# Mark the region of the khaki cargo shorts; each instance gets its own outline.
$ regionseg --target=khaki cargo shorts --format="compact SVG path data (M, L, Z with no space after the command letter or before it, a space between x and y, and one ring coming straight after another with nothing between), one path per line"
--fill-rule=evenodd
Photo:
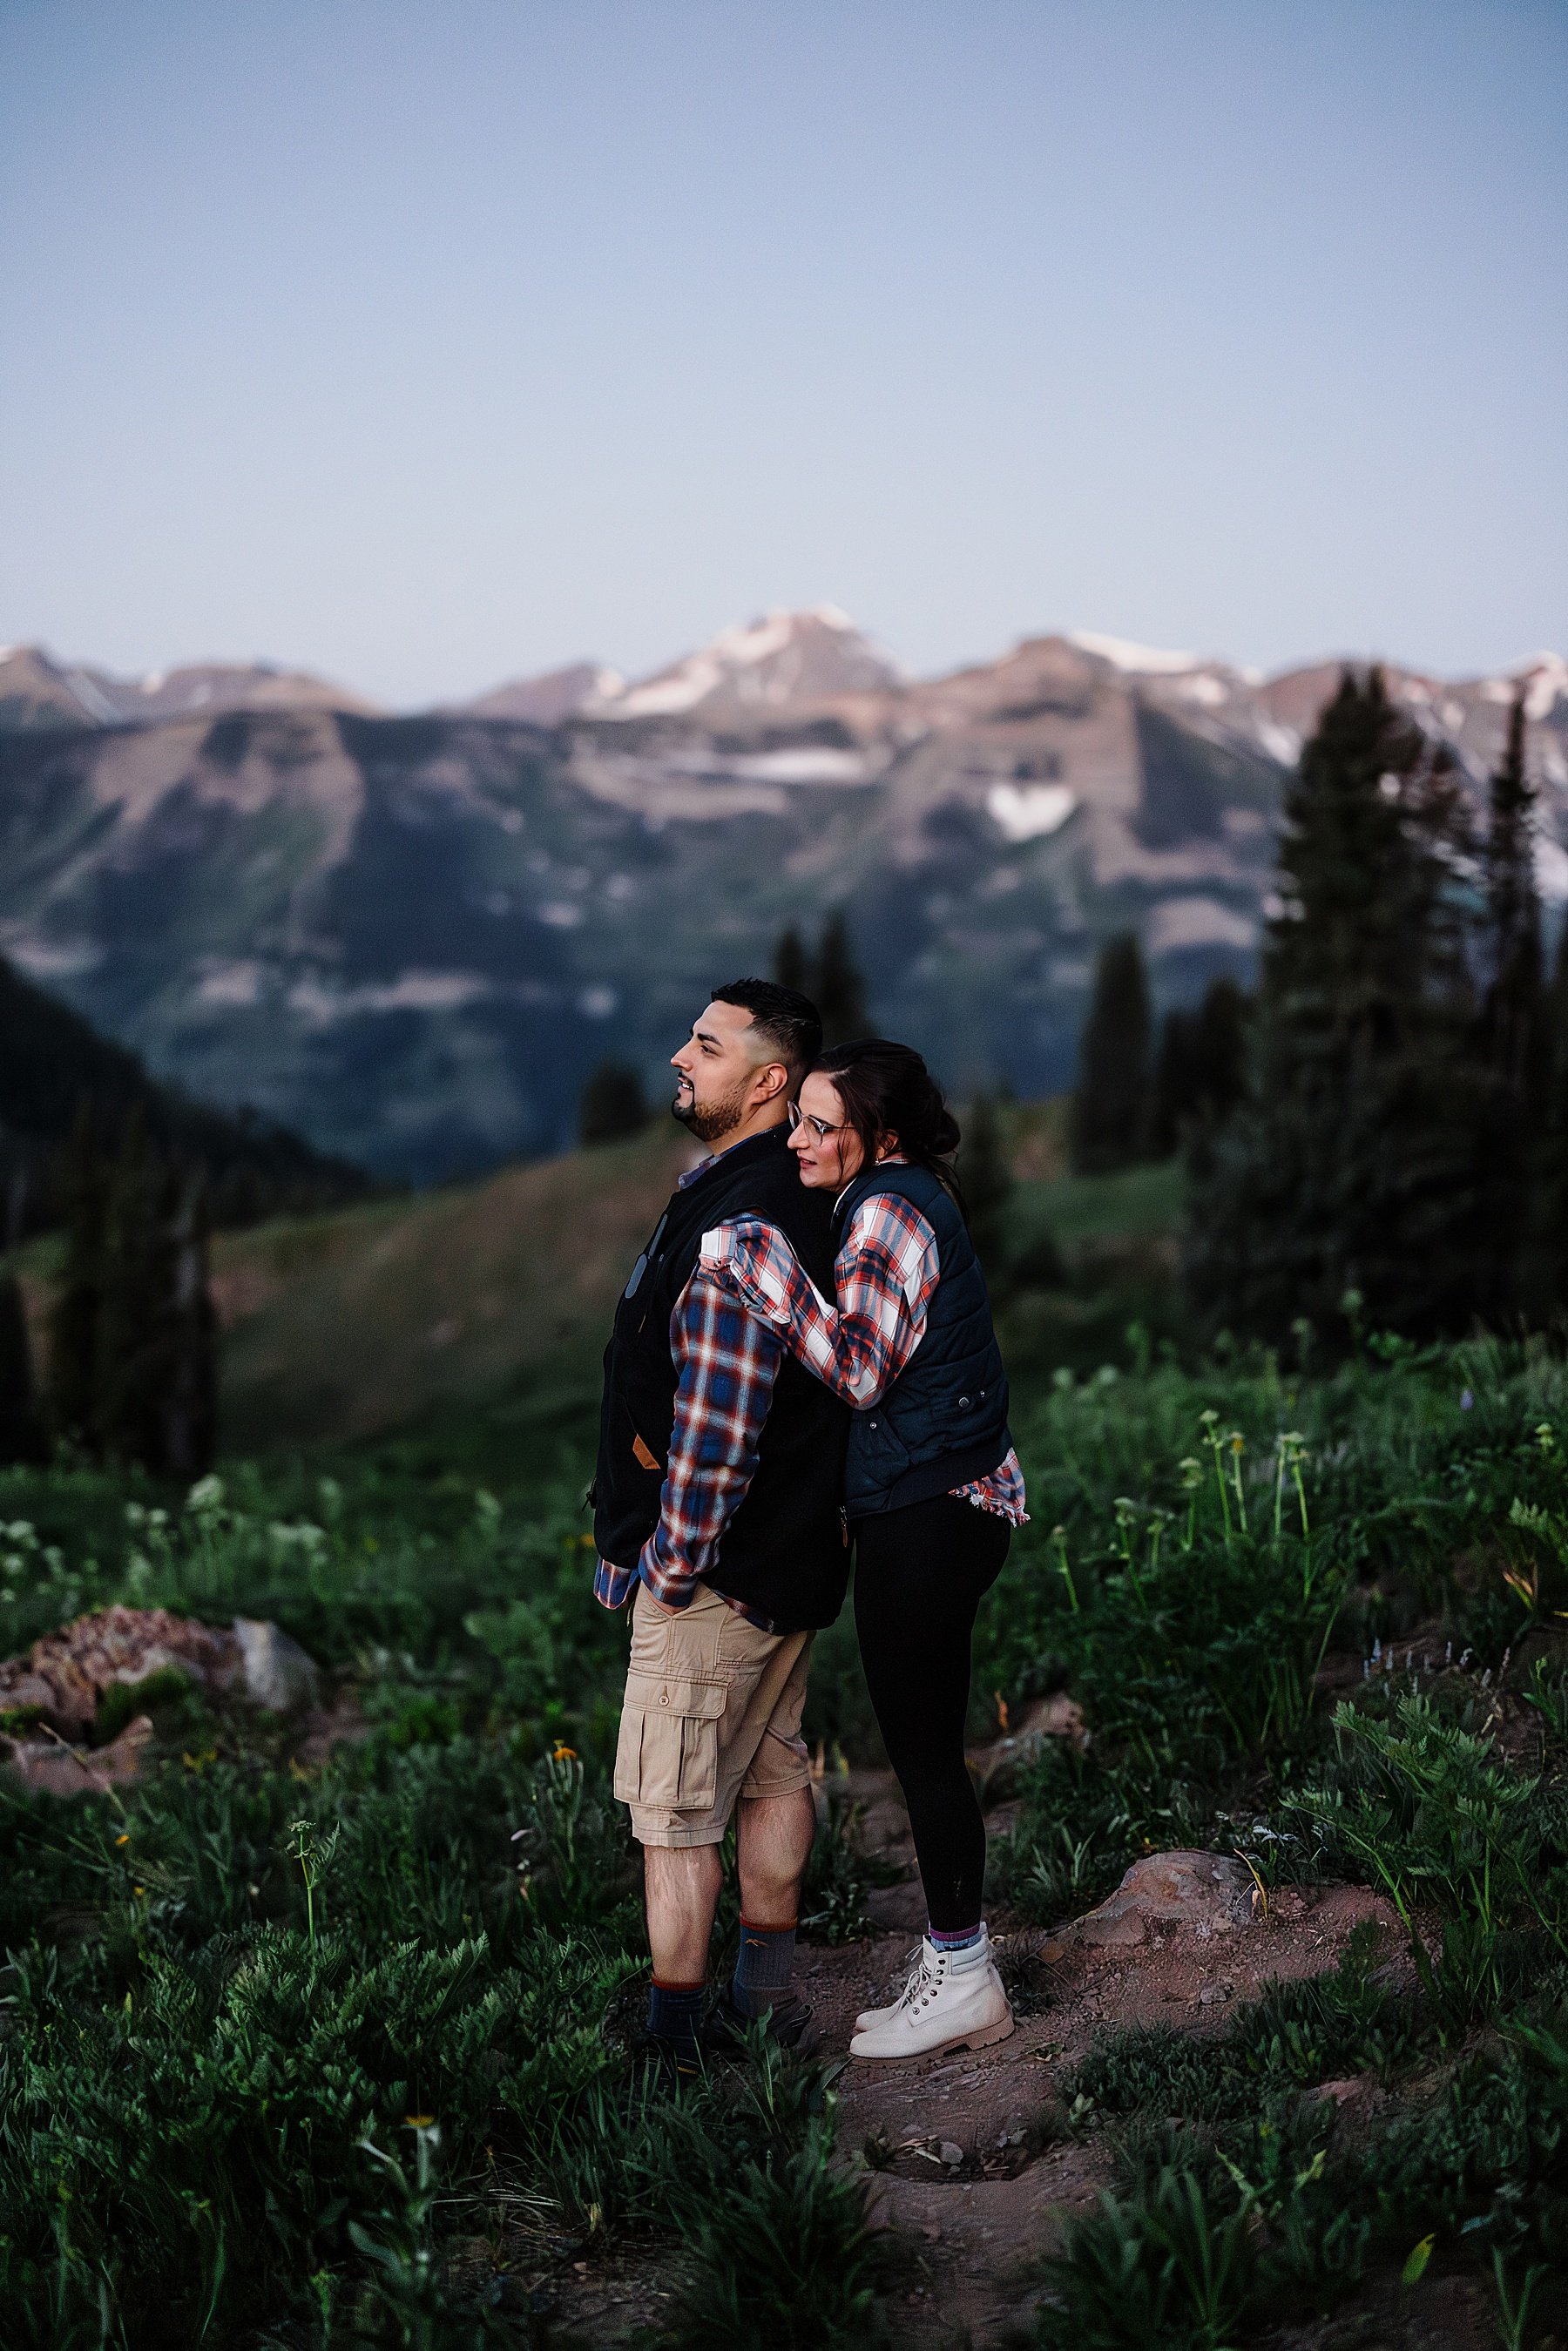
M643 1845L683 1847L720 1842L738 1797L779 1796L810 1784L810 1761L800 1729L811 1634L774 1635L759 1631L705 1584L679 1614L661 1612L640 1582L633 1600L632 1647L614 1776L614 1794L631 1808L632 1834Z

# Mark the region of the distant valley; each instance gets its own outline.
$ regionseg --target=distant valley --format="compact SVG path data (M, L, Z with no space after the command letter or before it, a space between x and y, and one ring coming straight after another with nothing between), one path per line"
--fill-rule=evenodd
M1337 672L1326 663L1261 679L1218 663L1085 635L1034 638L994 662L933 680L910 680L841 614L827 609L737 627L654 677L630 684L594 664L501 686L465 706L393 716L323 681L247 665L200 665L128 682L21 647L0 656L0 952L196 1095L256 1109L384 1176L427 1183L567 1145L586 1073L607 1053L636 1062L658 1100L667 1055L710 983L768 965L780 927L845 907L879 1026L920 1043L956 1090L1004 1080L1031 1094L1068 1082L1095 946L1119 926L1139 929L1163 1002L1186 1001L1218 970L1250 973L1268 903L1278 810L1290 769ZM1522 684L1542 809L1539 872L1549 900L1568 901L1568 666L1543 655L1515 674L1448 682L1391 670L1393 686L1479 789L1500 747L1510 701Z

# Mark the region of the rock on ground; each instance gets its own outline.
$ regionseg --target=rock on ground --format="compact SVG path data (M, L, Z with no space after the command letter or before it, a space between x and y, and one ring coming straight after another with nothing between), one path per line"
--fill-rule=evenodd
M153 1738L153 1725L147 1716L139 1716L110 1743L96 1750L73 1747L62 1740L35 1740L10 1741L0 1739L0 1761L12 1780L27 1792L66 1797L106 1793L110 1787L126 1784L138 1775L146 1748Z
M319 1677L316 1665L301 1646L270 1621L235 1617L233 1630L240 1648L246 1695L256 1704L277 1713L292 1713L316 1703L319 1695Z
M1081 1919L1057 1932L1044 1956L1054 1957L1071 1940L1102 1947L1141 1944L1152 1930L1180 1928L1204 1940L1253 1926L1260 1916L1261 1899L1256 1879L1243 1863L1233 1858L1205 1852L1177 1850L1145 1857L1129 1867L1115 1893Z
M0 1713L34 1713L47 1735L0 1740L0 1761L26 1785L63 1795L99 1791L133 1776L152 1728L142 1717L110 1745L92 1751L67 1743L90 1730L105 1692L118 1684L134 1688L171 1667L185 1674L210 1698L241 1698L277 1713L297 1714L318 1703L320 1681L315 1663L299 1645L270 1621L236 1618L231 1629L211 1627L162 1609L140 1610L119 1604L83 1616L37 1642L26 1656L0 1662Z

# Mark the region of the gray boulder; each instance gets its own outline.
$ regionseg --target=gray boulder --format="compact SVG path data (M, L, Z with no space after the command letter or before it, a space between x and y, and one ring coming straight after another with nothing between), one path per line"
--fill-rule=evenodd
M1203 1942L1254 1925L1262 1908L1256 1883L1245 1864L1231 1857L1201 1852L1178 1850L1145 1857L1129 1867L1116 1891L1082 1918L1058 1931L1052 1940L1057 1952L1074 1941L1095 1947L1130 1946L1143 1942L1152 1928L1181 1928Z
M319 1702L319 1677L316 1664L299 1644L270 1621L235 1617L233 1629L240 1649L245 1690L255 1704L280 1714L294 1713Z

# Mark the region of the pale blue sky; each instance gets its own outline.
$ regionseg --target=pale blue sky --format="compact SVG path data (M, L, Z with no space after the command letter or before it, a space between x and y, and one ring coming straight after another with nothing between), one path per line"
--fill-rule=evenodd
M207 655L276 657L408 705L590 653L635 673L768 606L835 601L921 671L996 653L1021 633L1078 626L1271 664L1334 649L1375 650L1450 671L1489 666L1568 637L1568 10L1553 0L0 0L0 634L133 670Z

